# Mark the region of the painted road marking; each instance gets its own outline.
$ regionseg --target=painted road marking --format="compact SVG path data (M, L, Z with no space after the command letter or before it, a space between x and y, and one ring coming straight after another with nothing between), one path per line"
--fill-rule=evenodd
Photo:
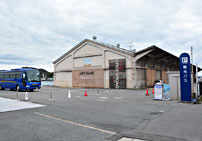
M77 96L75 97L79 97L81 96Z
M98 128L97 128L90 126L78 123L72 121L66 120L59 118L57 118L57 117L44 114L37 112L34 113L40 116L48 118L53 119L67 123L68 123L82 127L87 128L98 131L105 133L106 133L113 135L117 133L111 131L105 130Z
M114 99L122 99L122 97L114 97Z
M106 101L103 99L98 99L95 101Z
M24 109L34 108L41 107L46 106L44 105L31 103L29 102L25 102L14 100L9 99L5 98L0 98L0 112L4 112L13 111Z
M130 91L128 90L119 90L125 92Z
M122 137L124 138L122 138L117 141L146 141L144 140L137 139Z
M106 99L110 97L108 97L98 97L101 99Z
M112 90L106 90L108 91L103 91L106 93L112 93Z

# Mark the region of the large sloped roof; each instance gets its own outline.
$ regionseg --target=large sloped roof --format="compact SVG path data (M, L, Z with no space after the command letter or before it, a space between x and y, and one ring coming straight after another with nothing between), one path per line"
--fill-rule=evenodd
M71 49L64 54L54 61L53 60L53 64L57 63L59 61L74 50L86 42L90 42L98 45L103 46L107 48L121 52L126 54L131 55L132 51L122 48L112 45L101 42L96 41L96 40L85 39Z
M53 60L53 64L55 64L66 56L74 50L79 47L83 44L87 42L93 43L98 45L103 46L110 49L121 52L128 55L134 54L132 55L136 56L140 54L144 53L148 51L150 51L150 52L142 57L140 58L143 59L150 59L154 61L157 61L161 63L168 62L166 63L171 63L177 65L179 64L179 57L176 56L154 45L151 46L136 52L119 47L112 45L101 42L95 41L97 40L84 39L78 44L64 54L54 61ZM202 70L199 66L198 69L198 71L200 71ZM194 66L194 70L196 70L196 66Z

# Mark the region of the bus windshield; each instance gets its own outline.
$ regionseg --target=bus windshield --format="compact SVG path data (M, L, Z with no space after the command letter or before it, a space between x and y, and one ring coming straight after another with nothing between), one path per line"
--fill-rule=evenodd
M40 82L40 74L38 70L27 70L27 78L28 82Z

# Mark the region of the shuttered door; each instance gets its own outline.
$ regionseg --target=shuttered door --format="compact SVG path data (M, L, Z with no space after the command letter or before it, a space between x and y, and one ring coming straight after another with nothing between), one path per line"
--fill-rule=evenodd
M144 69L139 69L139 68L135 71L137 71L137 83L136 81L137 88L145 88L146 86L146 70Z

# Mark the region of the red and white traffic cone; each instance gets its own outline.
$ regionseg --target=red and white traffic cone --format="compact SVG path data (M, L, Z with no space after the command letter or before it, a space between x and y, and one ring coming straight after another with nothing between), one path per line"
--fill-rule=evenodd
M85 89L85 93L84 96L88 96L87 93L87 89Z
M154 87L152 93L153 95L154 93Z
M147 88L146 93L146 94L144 95L149 96L148 90Z

